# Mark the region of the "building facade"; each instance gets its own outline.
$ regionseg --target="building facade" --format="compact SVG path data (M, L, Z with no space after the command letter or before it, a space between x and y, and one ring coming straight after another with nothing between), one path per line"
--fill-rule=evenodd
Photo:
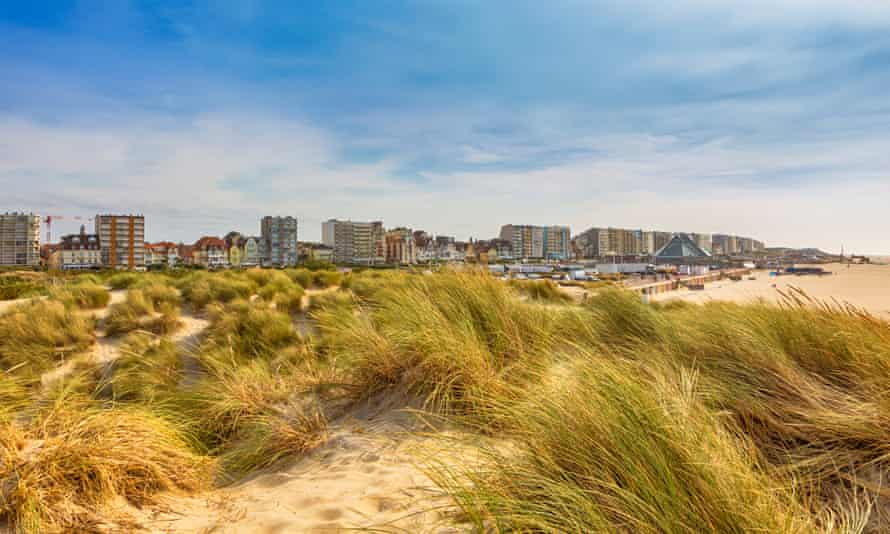
M216 237L206 236L201 238L194 244L192 254L194 264L211 269L225 268L229 266L229 259L227 247L224 240Z
M568 259L571 245L570 228L563 226L549 226L515 225L509 224L501 227L499 238L511 243L512 255L514 259L536 259L559 260Z
M386 260L386 247L382 221L362 222L332 219L322 223L322 243L333 250L332 255L334 263L365 265L383 264Z
M415 246L414 238L411 230L407 228L397 228L387 231L385 235L386 261L388 264L403 265L409 265L417 262L417 256Z
M40 264L40 217L34 214L14 213L0 214L0 266L10 266L35 267Z
M95 232L99 237L102 246L101 253L103 266L114 269L145 270L145 220L143 215L118 215L107 214L95 216Z
M82 270L99 269L102 265L100 240L98 234L87 234L83 225L79 234L64 235L59 243L59 247L52 255L51 266L63 270Z
M264 244L265 255L262 264L279 267L292 266L297 265L299 256L298 245L298 224L297 219L291 216L265 216L261 222L261 238Z
M176 266L179 262L178 245L172 242L166 241L161 242L145 244L145 264L146 268L171 268Z
M250 236L243 239L243 251L241 259L241 267L255 267L261 265L263 256L260 244L262 238Z

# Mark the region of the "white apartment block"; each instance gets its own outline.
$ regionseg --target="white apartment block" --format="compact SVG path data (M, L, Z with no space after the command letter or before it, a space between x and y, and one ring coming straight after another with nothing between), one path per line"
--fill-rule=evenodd
M513 224L501 226L500 239L512 243L512 256L517 259L536 259L563 260L569 258L570 242L570 229L565 226L548 226L514 225Z
M34 214L14 213L0 214L0 266L38 266L40 262L40 217Z
M382 221L364 222L332 219L322 223L322 243L333 250L332 256L334 263L365 265L383 264L386 260L385 236Z

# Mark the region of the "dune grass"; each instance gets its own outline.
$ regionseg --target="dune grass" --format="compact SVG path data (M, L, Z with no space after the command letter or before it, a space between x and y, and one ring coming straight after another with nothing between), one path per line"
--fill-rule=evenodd
M106 382L111 396L116 402L136 403L147 405L156 405L170 399L175 393L177 387L182 380L183 362L179 349L173 341L166 337L159 337L143 332L135 332L127 337L120 348L121 356L111 364Z
M551 303L568 303L572 301L571 296L560 290L559 286L550 280L510 280L509 285L514 288L521 294L533 300Z
M237 299L246 299L255 293L258 285L248 278L234 273L210 273L198 271L179 279L176 283L181 292L184 299L193 306L195 310L204 310L209 303L227 303Z
M127 289L140 281L143 275L137 273L125 272L115 273L108 277L106 282L112 289L117 290Z
M87 529L105 515L101 504L118 495L136 504L150 501L157 490L201 488L212 470L220 484L314 448L328 438L328 421L352 404L380 395L424 400L426 409L465 431L457 449L475 453L429 462L429 475L454 499L458 521L484 532L885 532L890 526L890 325L846 305L817 303L792 290L783 306L756 304L648 305L634 293L606 287L579 306L551 293L552 283L508 284L473 269L428 274L369 271L341 276L338 290L311 296L308 317L317 331L300 336L291 317L304 287L316 286L319 270L251 270L241 273L189 273L177 280L161 277L134 280L126 301L112 308L107 321L117 333L146 328L144 322L183 300L205 311L210 324L196 349L184 352L169 339L136 332L123 341L121 357L106 369L89 369L40 392L41 401L27 411L32 422L18 424L16 415L34 394L34 371L48 368L62 356L86 349L93 340L93 323L70 302L33 302L0 316L0 370L0 402L0 492L0 514L23 531ZM96 443L108 441L109 457L98 457Z
M396 387L425 398L434 410L474 411L477 400L504 388L506 383L523 378L523 361L534 356L547 359L546 351L552 348L555 318L540 307L520 302L505 284L483 273L469 271L450 273L445 276L409 276L399 284L377 288L365 294L367 304L359 314L345 307L325 308L314 314L327 341L330 356L348 370L350 382L357 396L365 397L386 389ZM371 279L386 280L388 275Z
M581 354L572 359L555 382L551 373L540 375L539 385L526 391L518 403L493 399L489 410L503 419L511 448L487 446L478 465L433 463L429 473L457 500L464 517L480 531L563 532L813 532L816 524L802 504L797 502L788 481L767 475L749 444L702 401L696 374L659 364L642 367L617 358Z
M7 370L14 368L17 375L35 377L54 366L58 361L84 351L95 342L94 320L55 300L44 300L31 302L17 306L0 316L0 369Z
M137 506L152 503L159 492L174 490L194 491L206 486L210 472L211 462L191 452L181 432L164 420L144 410L132 409L103 409L68 401L65 406L57 406L33 423L23 427L10 426L0 433L0 485L3 489L3 497L0 501L0 518L8 520L16 531L28 533L94 531L102 525L116 525L120 528L133 529L133 523L122 513L105 507L117 497Z
M78 279L75 283L56 289L50 291L52 298L66 303L81 309L100 309L106 307L110 300L111 296L107 289L103 286L90 281Z
M113 305L109 310L105 320L105 330L108 335L116 335L137 330L143 330L158 334L168 334L173 332L181 326L179 319L178 296L170 293L157 286L151 286L144 289L132 289L128 291L125 301Z

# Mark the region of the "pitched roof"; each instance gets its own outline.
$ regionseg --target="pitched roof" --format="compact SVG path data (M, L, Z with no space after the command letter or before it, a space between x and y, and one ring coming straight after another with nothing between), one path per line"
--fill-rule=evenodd
M194 245L194 248L198 249L202 249L210 247L226 248L226 242L218 237L204 236L197 241Z
M656 258L706 258L711 256L711 254L697 245L687 234L675 234L669 242L656 253Z

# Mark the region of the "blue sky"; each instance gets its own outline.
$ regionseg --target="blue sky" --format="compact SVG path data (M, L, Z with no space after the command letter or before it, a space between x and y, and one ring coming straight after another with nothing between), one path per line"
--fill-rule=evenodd
M874 0L727 0L511 2L445 1L145 1L5 2L0 8L0 208L69 215L132 210L148 215L148 239L190 240L234 229L257 233L261 214L294 214L301 220L301 237L317 240L324 218L383 219L387 226L406 225L461 237L491 238L503 223L569 224L574 232L605 225L752 235L773 244L890 253L887 219L890 186L890 2Z

